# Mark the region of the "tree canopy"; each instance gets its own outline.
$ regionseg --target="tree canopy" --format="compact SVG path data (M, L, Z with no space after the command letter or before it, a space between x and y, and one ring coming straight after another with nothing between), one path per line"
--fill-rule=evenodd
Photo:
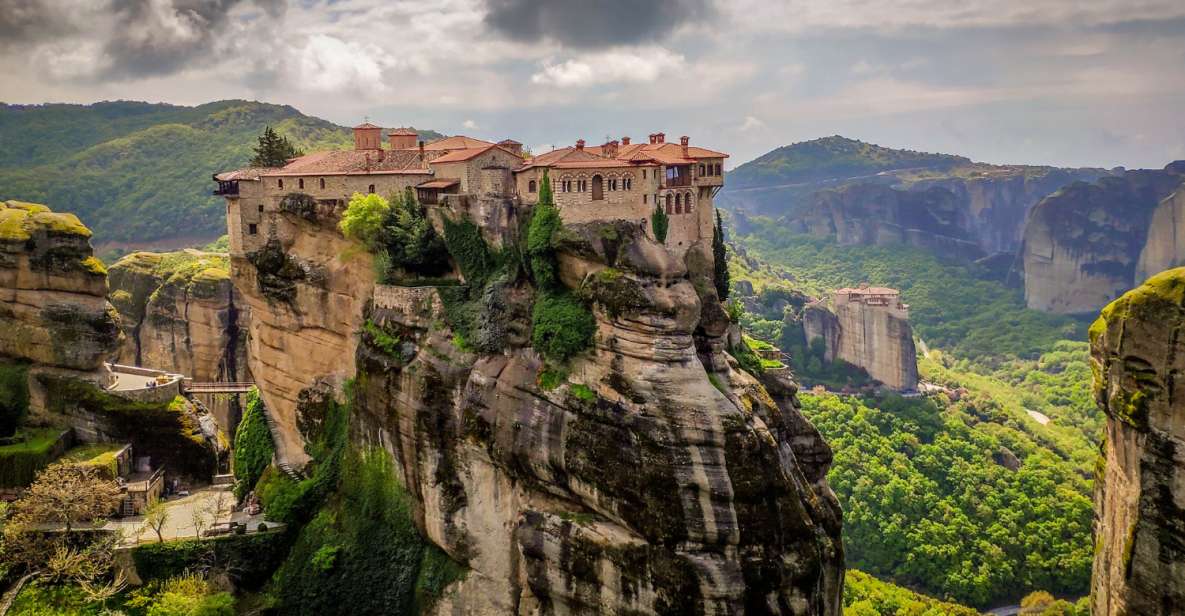
M258 144L253 148L254 156L250 164L255 167L283 167L288 163L289 159L297 157L303 154L297 147L292 144L286 136L281 136L268 125L258 139Z

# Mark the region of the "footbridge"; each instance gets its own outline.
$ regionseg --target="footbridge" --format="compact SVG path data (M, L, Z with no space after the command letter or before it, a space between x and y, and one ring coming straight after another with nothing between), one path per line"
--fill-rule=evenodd
M181 383L181 391L186 394L243 394L248 392L256 385L252 382L198 382L187 379L183 379Z

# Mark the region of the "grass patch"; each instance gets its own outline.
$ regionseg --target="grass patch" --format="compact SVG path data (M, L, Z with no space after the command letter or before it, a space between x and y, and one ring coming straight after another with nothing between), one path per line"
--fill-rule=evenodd
M18 438L24 437L23 441L8 445L0 446L0 487L21 487L29 485L34 479L38 471L51 462L56 456L63 430L59 428L46 428L26 431L17 435Z
M98 443L75 447L67 451L58 461L96 467L104 471L111 480L118 476L118 462L116 456L126 445L121 443Z

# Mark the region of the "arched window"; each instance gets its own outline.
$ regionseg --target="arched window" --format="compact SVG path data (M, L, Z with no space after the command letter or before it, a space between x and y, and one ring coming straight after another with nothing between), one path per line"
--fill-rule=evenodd
M319 186L321 190L325 189L326 185L325 180L324 178L320 178L319 181Z
M594 175L592 178L592 200L604 200L604 181L602 175Z
M684 204L685 204L684 211L686 213L690 213L693 211L692 200L692 195L693 194L689 193L685 195Z
M374 194L375 192L375 186L374 184L370 184L368 188L368 193L370 194Z
M282 178L277 180L277 186L279 189L283 189L283 180Z
M298 179L298 188L303 190L304 188L304 180L305 179L302 178Z
M537 193L537 184L536 180L529 180L528 185L528 193Z
M672 201L672 195L668 193L665 197L665 210L668 215L673 213Z

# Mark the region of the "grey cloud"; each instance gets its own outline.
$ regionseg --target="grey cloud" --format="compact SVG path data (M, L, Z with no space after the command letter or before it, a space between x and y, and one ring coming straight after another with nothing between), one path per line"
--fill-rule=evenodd
M573 48L595 48L647 42L666 35L682 24L703 19L714 11L706 0L547 0L489 0L486 24L495 31L513 40L528 42L552 40Z
M57 36L74 32L76 28L70 18L68 10L49 0L6 0L0 8L0 46L39 40L46 37Z
M264 0L253 2L246 0L174 0L161 3L148 0L114 0L116 23L112 37L104 44L104 52L109 62L105 77L139 77L167 75L192 65L207 63L216 59L218 41L228 23L230 11L241 5L253 4L272 16L278 15L285 8L281 0Z

